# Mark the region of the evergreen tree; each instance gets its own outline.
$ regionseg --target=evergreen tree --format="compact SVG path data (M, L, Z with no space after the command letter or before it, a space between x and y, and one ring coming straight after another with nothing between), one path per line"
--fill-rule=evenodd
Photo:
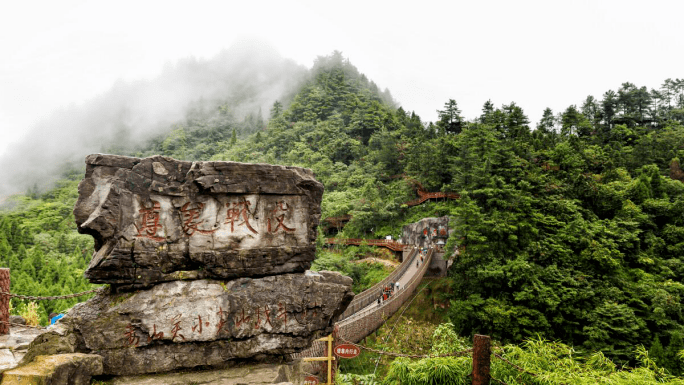
M604 93L602 103L602 115L604 124L604 128L605 136L608 136L608 132L610 131L613 126L614 122L614 118L616 114L616 107L617 101L615 92L611 90Z
M277 100L273 103L273 105L270 112L271 119L275 119L277 117L282 113L283 109L283 107L281 103Z
M543 111L543 115L537 126L537 129L546 134L554 132L556 124L556 120L552 110L548 107Z
M484 104L482 108L482 114L479 119L480 123L489 124L493 124L492 116L494 112L494 107L493 103L489 100L484 103Z
M462 129L462 122L463 118L460 116L461 110L459 110L456 101L452 99L448 99L450 100L444 104L444 110L437 110L439 118L438 124L438 129L447 133L456 134L460 133Z

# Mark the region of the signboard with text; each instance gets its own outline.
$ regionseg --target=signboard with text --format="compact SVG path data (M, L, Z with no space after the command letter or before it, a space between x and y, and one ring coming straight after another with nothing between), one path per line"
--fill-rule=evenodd
M360 348L354 345L350 344L342 344L334 347L334 354L341 358L352 358L357 357L360 353Z

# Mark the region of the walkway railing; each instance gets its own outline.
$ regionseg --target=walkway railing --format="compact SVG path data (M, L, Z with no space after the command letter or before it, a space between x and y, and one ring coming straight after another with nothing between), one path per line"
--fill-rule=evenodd
M441 198L448 199L455 199L453 200L460 199L460 195L455 193L433 192L426 192L419 190L417 191L419 198L403 203L409 206L415 206L420 204L424 202L429 199L437 199Z
M367 307L378 298L378 290L375 286L361 293L357 297L373 299L366 306L360 307L346 316L348 310L342 315L340 321L336 322L339 337L347 341L358 342L376 330L402 306L411 296L416 289L427 270L433 255L434 250L430 249L422 264L405 287L391 296L388 300L382 302L380 306ZM310 348L292 355L293 358L316 357L324 354L325 344L315 340ZM415 250L410 258L405 259L407 264L404 268L405 273L409 264L414 262L419 250ZM360 302L367 302L369 299L360 299ZM396 271L402 269L402 264ZM397 275L396 280L401 276Z
M396 292L379 306L375 306L354 314L338 322L339 332L342 338L350 341L357 342L373 332L379 327L399 309L411 296L418 286L425 274L427 270L433 255L433 250L431 249L419 269L413 276L409 283L400 292Z
M339 238L327 238L326 241L327 244L335 244L358 245L365 245L386 247L394 251L403 251L408 246L396 241L383 239L361 239Z
M340 319L343 320L349 317L353 314L363 309L378 299L384 287L388 286L392 283L397 282L404 274L414 261L418 253L418 249L414 249L411 255L406 258L403 262L384 279L370 288L355 296L355 297L343 314L341 315Z

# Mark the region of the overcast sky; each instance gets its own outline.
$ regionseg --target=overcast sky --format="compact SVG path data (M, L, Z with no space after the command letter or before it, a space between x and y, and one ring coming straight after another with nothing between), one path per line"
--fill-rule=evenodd
M81 1L77 0L23 1L0 0L0 135L0 155L11 143L23 140L32 126L58 108L77 106L109 90L117 80L130 81L155 78L166 67L184 58L210 59L239 40L256 37L270 42L282 55L310 68L316 56L338 50L382 89L387 87L400 105L419 114L424 121L436 121L436 112L449 99L455 99L467 119L478 117L483 103L489 99L497 106L514 101L525 110L534 127L546 106L558 113L571 104L580 104L588 94L600 98L604 92L628 82L657 89L666 78L683 78L684 68L685 9L683 0L623 1L529 1L525 0L400 2L396 1L243 1L237 6L234 1Z

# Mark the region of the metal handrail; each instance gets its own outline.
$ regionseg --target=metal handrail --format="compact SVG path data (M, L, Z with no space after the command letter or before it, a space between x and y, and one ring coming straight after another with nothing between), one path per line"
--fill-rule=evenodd
M406 286L401 294L410 293L414 290L418 283L424 276L428 266L433 254L433 249L430 249L429 253L425 259L421 268L414 276ZM347 324L370 313L381 310L387 305L390 305L399 298L403 297L400 295L393 295L387 300L382 303L380 307L372 308L354 314L348 318L339 321L339 325Z
M338 319L343 320L351 316L358 311L364 308L377 299L380 291L391 282L394 282L407 271L408 267L413 263L418 253L418 249L415 248L411 255L407 258L394 270L387 277L370 288L357 295L349 305L345 312Z

